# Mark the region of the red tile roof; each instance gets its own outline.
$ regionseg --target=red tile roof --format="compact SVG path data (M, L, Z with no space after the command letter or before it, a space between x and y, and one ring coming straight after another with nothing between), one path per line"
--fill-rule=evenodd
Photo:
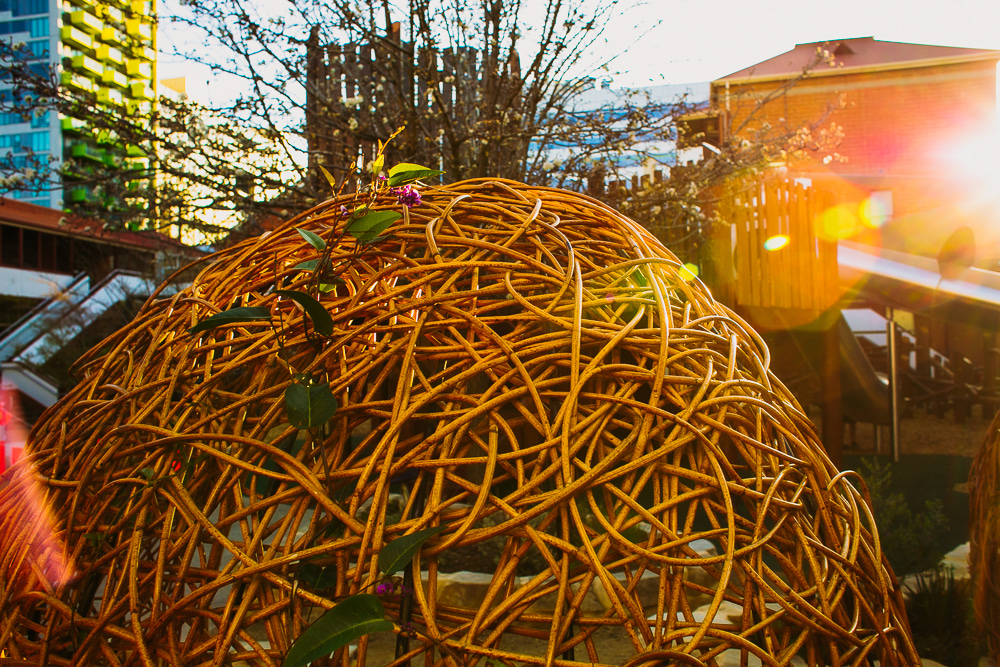
M102 222L81 217L55 209L40 206L0 196L0 222L33 229L120 246L149 250L169 249L187 251L198 254L195 250L164 234L153 231L113 231L105 229Z
M1000 61L1000 51L903 43L876 40L872 37L865 37L799 44L792 50L721 78L715 81L738 81L787 78L801 73L816 57L817 49L825 49L834 54L837 65L820 64L811 71L811 75L828 75L862 69L888 69L936 65L950 62L989 61Z

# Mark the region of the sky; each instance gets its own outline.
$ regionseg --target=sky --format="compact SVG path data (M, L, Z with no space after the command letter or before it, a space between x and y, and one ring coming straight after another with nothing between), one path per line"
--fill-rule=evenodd
M603 46L609 55L622 52L611 68L614 87L703 82L718 78L792 49L795 44L858 37L873 37L880 40L1000 50L1000 0L839 0L833 3L814 0L638 0L642 4L609 25ZM208 82L208 74L194 70L190 64L166 55L172 45L184 43L184 34L172 33L165 21L158 33L162 55L159 65L159 78L187 76L189 94L201 101L211 101L213 95L225 94L228 86ZM160 0L161 14L167 15L179 0ZM637 34L647 33L636 42Z
M838 0L834 3L811 0L650 0L645 9L649 18L661 21L621 57L615 65L624 73L615 77L615 84L634 86L707 81L724 76L792 49L795 44L859 37L873 37L878 40L1000 50L1000 0ZM614 26L616 33L624 35L621 44L630 42L627 22L622 26Z

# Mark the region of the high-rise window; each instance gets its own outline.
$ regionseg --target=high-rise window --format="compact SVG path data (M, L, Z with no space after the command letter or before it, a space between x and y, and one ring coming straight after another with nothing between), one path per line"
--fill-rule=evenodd
M15 152L22 152L30 150L36 153L48 151L50 148L49 132L34 132L32 133L27 133L4 135L0 135L0 149L11 149Z
M49 32L49 18L47 17L0 22L0 35L5 35L28 32L31 38L36 38L48 36Z
M14 17L46 13L50 10L48 0L0 0L0 12L10 11Z

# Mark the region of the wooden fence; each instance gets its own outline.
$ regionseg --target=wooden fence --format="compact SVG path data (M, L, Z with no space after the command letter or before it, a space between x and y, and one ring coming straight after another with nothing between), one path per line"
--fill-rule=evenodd
M839 294L836 242L823 239L817 233L818 221L822 212L831 206L832 200L828 193L786 179L767 178L759 180L745 179L731 183L715 208L718 217L731 225L735 267L734 295L736 306L805 309L825 311L835 303ZM774 249L780 239L788 239L784 246Z
M321 44L318 29L314 29L307 45L308 56L306 122L311 168L318 164L348 164L360 151L369 156L377 139L385 139L403 124L409 129L390 146L390 157L418 161L437 168L439 158L467 165L478 146L474 128L479 124L502 124L505 112L521 88L519 59L515 50L502 62L498 62L499 53L463 47L453 49L417 48L401 39L399 23L393 23L389 35L376 43ZM490 152L491 168L498 168L497 163L524 161L527 143L515 131Z
M723 301L735 306L816 310L825 311L835 303L838 293L836 243L822 239L816 232L821 213L832 204L828 193L785 179L773 177L734 180L706 196L701 206L703 215L678 215L678 210L654 205L663 175L658 171L650 175L605 183L597 174L588 181L588 193L636 217L681 259L699 265L703 279ZM768 240L786 236L788 242L782 247L768 251Z
M603 171L596 170L588 177L586 186L587 194L604 202L638 220L676 255L683 260L700 266L706 235L704 222L695 216L680 214L677 209L664 205L663 197L658 195L663 186L664 174L660 169L651 174L637 175L627 180L612 180L605 183Z

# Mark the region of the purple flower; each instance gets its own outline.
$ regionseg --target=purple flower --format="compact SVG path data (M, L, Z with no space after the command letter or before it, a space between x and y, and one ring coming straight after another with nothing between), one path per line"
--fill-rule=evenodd
M410 208L421 204L422 201L420 193L411 185L403 185L405 186L391 188L389 193L396 195L398 203L406 206Z
M394 589L394 585L392 580L383 580L376 588L376 595L388 595L393 593Z
M341 205L340 208L340 212L342 217L346 217L349 213L349 211L345 205Z

